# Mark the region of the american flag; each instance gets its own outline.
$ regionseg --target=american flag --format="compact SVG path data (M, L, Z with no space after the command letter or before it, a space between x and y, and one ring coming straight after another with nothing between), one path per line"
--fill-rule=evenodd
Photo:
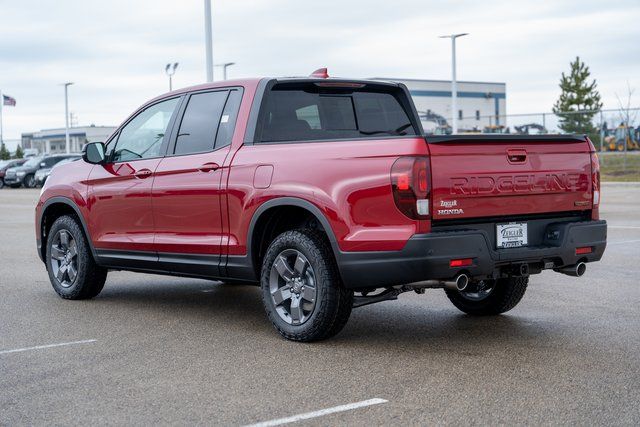
M5 95L3 95L3 105L8 106L16 106L16 102L15 98Z

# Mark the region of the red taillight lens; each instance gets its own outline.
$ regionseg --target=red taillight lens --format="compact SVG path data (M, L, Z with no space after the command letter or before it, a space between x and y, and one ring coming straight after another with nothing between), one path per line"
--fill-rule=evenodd
M598 157L596 152L592 150L591 155L591 161L592 183L592 220L599 220L599 205L601 197L600 174L600 166Z
M577 255L589 254L593 252L593 248L590 246L588 247L580 247L576 248L575 253Z
M396 160L393 165L391 171L391 181L393 194L396 205L401 212L410 218L415 219L425 219L429 218L429 188L430 174L428 169L429 163L427 157L401 157Z
M595 206L599 205L600 199L600 166L598 157L596 152L592 152L591 155L592 182L593 201L593 205Z
M473 258L468 258L464 259L456 259L450 260L450 267L459 267L468 266L472 265L473 260L471 259Z

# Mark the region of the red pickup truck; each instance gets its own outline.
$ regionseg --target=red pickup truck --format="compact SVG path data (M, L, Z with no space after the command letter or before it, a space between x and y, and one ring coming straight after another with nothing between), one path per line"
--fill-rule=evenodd
M96 296L104 285L108 270L126 270L259 284L267 315L278 331L290 340L311 341L329 337L341 331L354 307L397 298L401 292L441 288L458 309L473 315L494 315L510 310L522 299L530 275L549 270L581 277L586 263L600 260L606 245L606 222L599 219L599 163L593 146L586 136L556 135L527 136L485 135L425 136L407 87L393 82L328 78L321 72L306 78L269 78L226 81L178 90L149 101L129 117L106 142L86 145L83 160L56 168L46 183L36 209L37 248L55 290L64 299L82 299Z

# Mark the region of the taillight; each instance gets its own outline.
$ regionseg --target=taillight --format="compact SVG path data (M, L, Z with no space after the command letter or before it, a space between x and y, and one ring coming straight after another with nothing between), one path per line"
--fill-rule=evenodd
M596 152L591 152L591 161L592 183L592 219L599 219L600 188L600 166L598 157Z
M593 152L591 154L592 184L593 198L593 203L594 207L599 205L600 199L600 167L598 158L597 153Z
M393 194L395 203L399 210L408 217L414 219L429 219L429 204L430 174L428 169L429 165L428 158L424 157L400 157L394 163L391 170L391 181Z

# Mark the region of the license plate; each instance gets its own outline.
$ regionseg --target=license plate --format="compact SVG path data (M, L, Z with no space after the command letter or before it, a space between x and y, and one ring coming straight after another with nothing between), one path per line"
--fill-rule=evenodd
M514 223L496 224L497 248L512 248L525 246L528 244L527 223L520 223L512 222Z

